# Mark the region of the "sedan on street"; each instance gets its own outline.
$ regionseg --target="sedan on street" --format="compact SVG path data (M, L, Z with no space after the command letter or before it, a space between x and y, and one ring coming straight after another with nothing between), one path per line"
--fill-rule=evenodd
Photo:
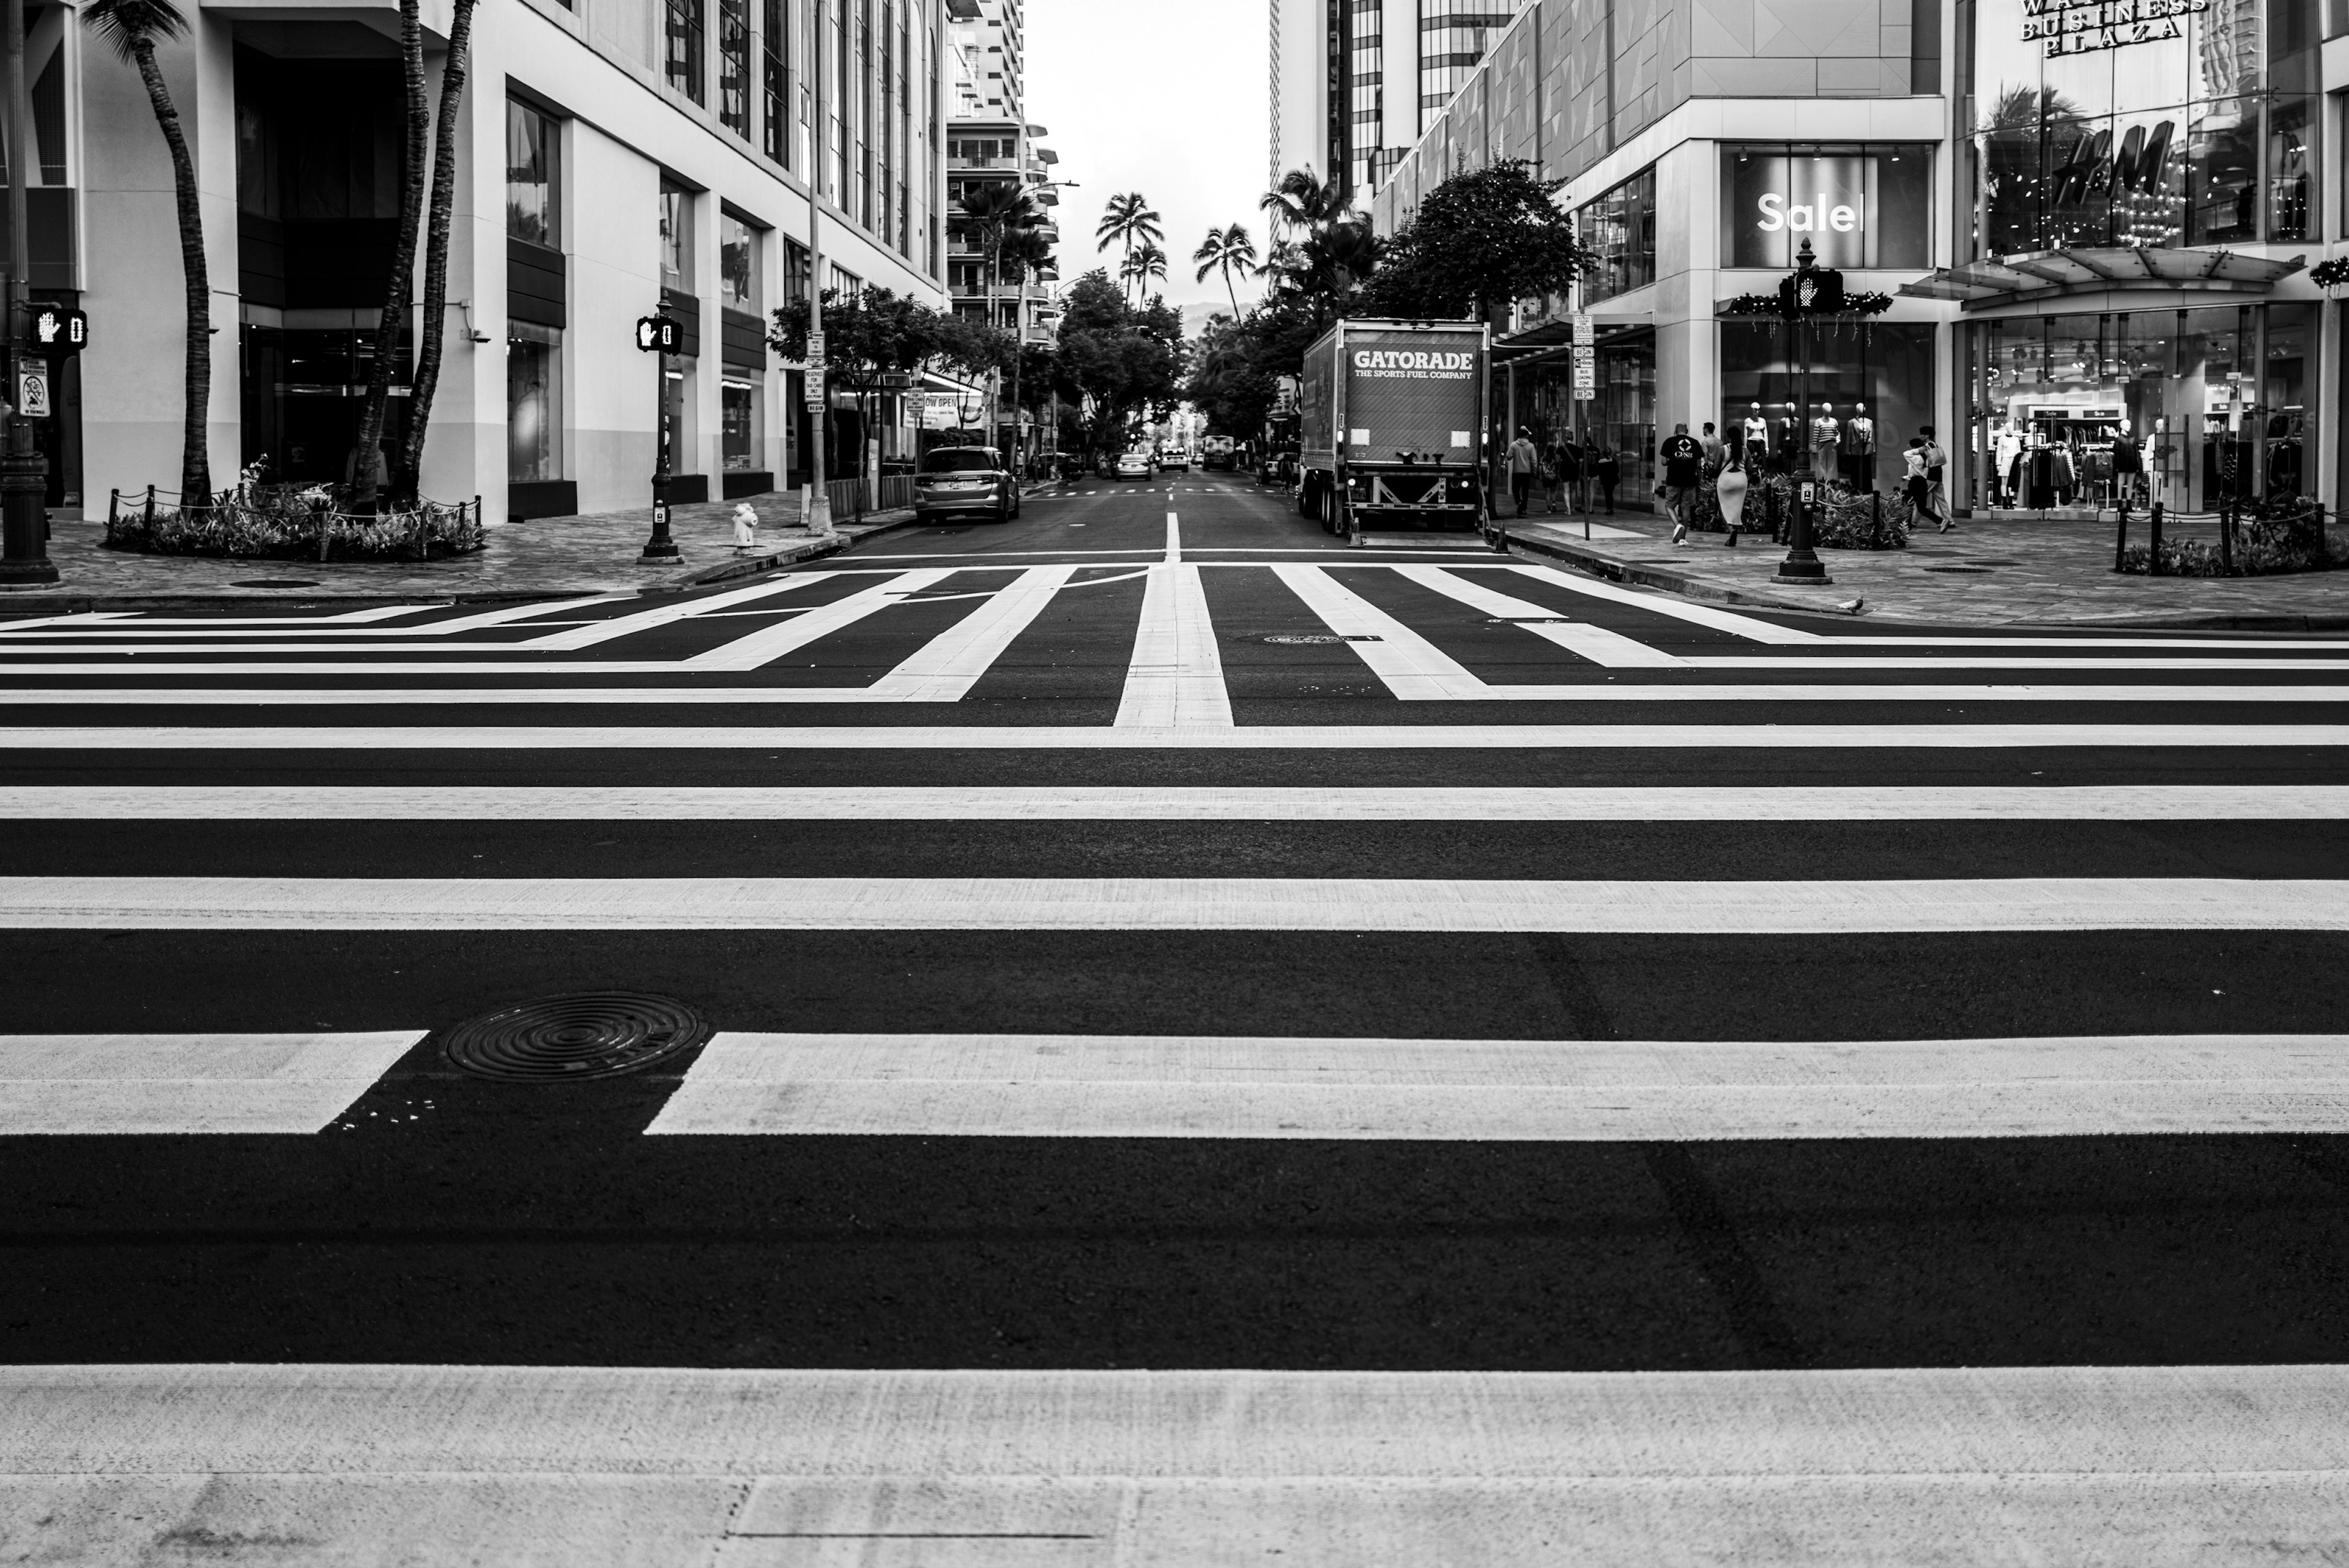
M954 514L983 514L1000 523L1020 515L1018 486L993 450L982 447L937 448L924 456L916 479L916 514L923 523Z
M1148 481L1154 476L1154 466L1150 453L1144 452L1129 452L1119 456L1116 462L1114 478L1120 482L1131 479Z

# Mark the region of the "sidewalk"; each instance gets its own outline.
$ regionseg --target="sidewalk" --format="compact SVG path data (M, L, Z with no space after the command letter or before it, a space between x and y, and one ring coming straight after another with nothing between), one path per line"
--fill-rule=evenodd
M2113 523L2085 520L1965 521L1953 533L1915 535L1905 551L1819 550L1833 585L1803 588L1774 580L1785 548L1749 534L1731 551L1723 534L1692 534L1687 549L1671 546L1668 522L1634 514L1598 517L1586 544L1581 518L1535 513L1523 520L1503 517L1512 545L1523 553L1562 559L1609 577L1715 601L1831 612L1857 598L1868 618L1961 625L2127 624L2284 629L2349 629L2349 570L2230 580L2118 575L2112 570L2116 531ZM2165 539L2217 537L2215 519L2186 518L2165 525ZM2147 542L2145 520L2132 517L2131 544Z
M747 498L761 518L756 552L738 556L731 539L735 500L674 506L671 533L680 548L680 564L659 567L636 564L651 526L649 504L625 512L539 519L492 525L485 551L456 559L399 563L223 560L125 553L103 548L104 524L58 519L48 549L62 580L52 587L0 594L0 615L143 605L179 600L382 600L522 598L648 590L720 580L829 553L800 526L797 492L771 492ZM869 514L862 524L836 520L843 545L913 522L910 508Z

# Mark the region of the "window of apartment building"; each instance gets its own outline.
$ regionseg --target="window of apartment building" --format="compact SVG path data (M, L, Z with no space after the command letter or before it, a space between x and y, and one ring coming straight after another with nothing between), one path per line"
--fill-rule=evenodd
M1922 268L1930 265L1932 148L1926 144L1723 144L1721 149L1722 236L1721 266L1785 270L1794 267L1801 243L1809 240L1819 265L1839 268Z
M746 140L750 137L750 103L749 0L718 0L719 20L719 117L721 124Z
M838 298L843 302L854 302L861 294L864 286L861 277L842 268L835 264L827 263L827 287L834 291Z
M719 219L719 292L721 306L755 314L760 308L759 293L760 231L731 213L721 213Z
M1609 298L1652 284L1656 275L1656 176L1651 166L1578 211L1576 220L1580 238L1598 254L1596 264L1584 274L1583 299L1587 303Z
M801 301L807 298L811 268L810 253L806 247L796 241L786 239L783 272L784 295L787 301Z
M829 177L835 204L843 212L851 210L853 158L848 133L854 79L853 38L850 0L833 0L833 87L827 130L832 141Z
M791 167L787 87L789 42L784 0L763 0L761 43L762 124L763 150L770 160Z
M666 0L667 78L670 85L698 105L707 101L703 59L705 51L705 0Z
M659 193L659 232L661 280L663 286L681 294L693 295L692 193L677 185L664 180Z
M557 174L558 127L554 117L510 98L507 101L507 229L511 237L560 250Z
M559 366L562 329L525 322L509 321L507 334L509 479L512 483L556 480L562 477L560 441L562 428Z

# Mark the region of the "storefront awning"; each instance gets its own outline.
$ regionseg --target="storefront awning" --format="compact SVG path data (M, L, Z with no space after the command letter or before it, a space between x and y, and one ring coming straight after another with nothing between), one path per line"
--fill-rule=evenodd
M1492 364L1498 369L1513 363L1522 365L1535 358L1549 357L1569 348L1573 340L1570 319L1557 318L1495 338L1491 350Z
M1901 296L1961 302L1968 310L2075 294L2119 291L2184 291L2266 295L2277 281L2304 267L2305 256L2281 261L2217 249L2125 247L2075 247L2021 254L1945 268L1899 288Z

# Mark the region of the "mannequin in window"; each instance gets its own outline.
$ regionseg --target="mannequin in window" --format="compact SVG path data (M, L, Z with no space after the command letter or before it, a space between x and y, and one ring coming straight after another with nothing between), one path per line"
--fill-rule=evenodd
M1761 402L1755 401L1751 404L1749 413L1743 422L1742 432L1745 461L1750 464L1766 464L1769 452L1769 426Z
M1855 405L1853 413L1843 426L1842 447L1847 481L1856 492L1865 493L1876 488L1875 466L1877 448L1875 424L1868 415L1865 403Z
M1778 472L1794 473L1801 462L1804 447L1804 433L1795 404L1790 401L1783 405L1785 412L1775 421L1774 455Z
M2022 436L2012 422L2000 426L1993 438L1995 503L2013 504L2016 500L2018 486L2018 469L2024 445Z
M1822 483L1837 477L1838 448L1841 433L1841 425L1833 416L1833 404L1822 403L1809 423L1810 470L1812 477Z
M2144 466L2141 450L2132 436L2126 430L2116 433L2112 446L2111 456L2116 499L2124 504L2135 503L2141 497Z

